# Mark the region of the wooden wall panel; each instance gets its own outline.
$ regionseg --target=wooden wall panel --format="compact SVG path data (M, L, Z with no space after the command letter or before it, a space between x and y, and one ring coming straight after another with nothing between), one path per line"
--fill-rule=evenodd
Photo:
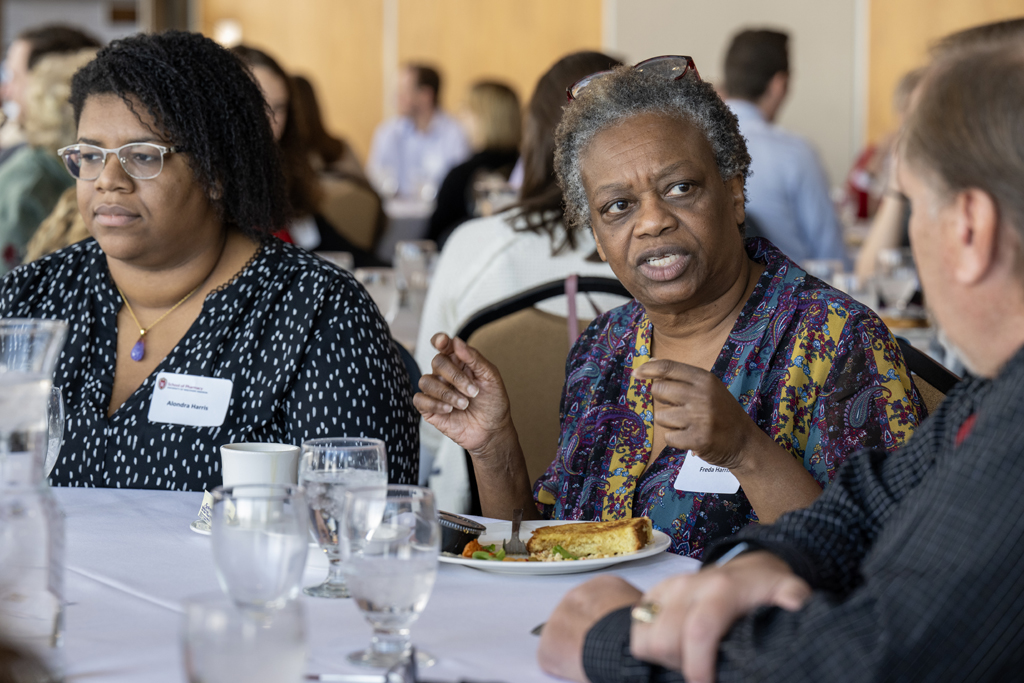
M509 84L517 93L525 105L541 75L558 59L568 53L585 49L601 50L602 0L403 0L399 0L398 27L398 63L418 60L435 64L441 69L443 79L442 104L451 113L461 106L471 84L482 78L499 79Z
M383 106L382 41L383 21L382 0L289 0L288 4L276 0L201 0L200 29L207 35L213 35L213 27L219 19L235 19L241 23L244 42L269 52L288 72L306 75L316 88L329 130L346 137L364 161L373 129L381 119Z
M347 137L364 161L374 129L384 116L385 91L384 50L386 45L384 16L389 3L397 9L397 63L416 59L437 65L444 79L442 104L452 112L459 108L471 83L481 78L497 78L509 83L525 102L540 75L561 56L571 51L600 48L602 0L367 0L199 0L200 30L210 36L218 19L234 19L241 23L244 41L271 53L286 70L308 76L316 87L331 130Z
M895 127L896 123L891 107L892 92L903 74L926 63L928 47L937 39L950 33L972 26L1024 15L1024 0L876 0L870 3L869 61L867 135L868 140L877 140Z

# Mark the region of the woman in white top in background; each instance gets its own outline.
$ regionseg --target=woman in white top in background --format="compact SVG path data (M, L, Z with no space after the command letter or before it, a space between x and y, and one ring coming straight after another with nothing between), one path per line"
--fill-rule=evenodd
M540 79L526 111L522 152L524 176L518 204L504 213L465 222L454 231L441 252L425 304L416 349L416 362L426 373L436 352L429 339L439 331L453 336L475 312L532 287L571 275L615 277L609 266L597 257L594 239L590 231L568 231L563 222L563 198L554 173L554 133L566 102L566 88L584 76L620 65L617 60L597 52L578 52L559 59ZM465 511L469 503L468 477L463 450L423 421L420 441L428 453L421 476L430 471L429 484L436 494L439 508L454 512ZM579 317L591 318L624 302L621 297L596 294L591 297L601 311L595 311L586 297L579 297ZM559 315L567 315L564 296L538 304L538 308Z

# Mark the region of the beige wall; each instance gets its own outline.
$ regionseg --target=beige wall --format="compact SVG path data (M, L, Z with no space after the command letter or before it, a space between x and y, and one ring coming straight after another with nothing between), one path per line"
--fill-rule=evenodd
M606 30L606 40L631 62L662 54L685 54L693 57L703 78L712 82L720 81L726 49L732 36L744 27L784 29L790 36L790 57L793 76L789 97L778 119L780 125L811 140L821 156L833 185L842 181L860 143L862 105L858 99L857 82L859 53L857 43L857 14L863 5L855 0L722 0L711 2L681 2L677 0L619 0L606 3L613 13L614 24Z
M199 30L212 37L214 24L220 19L234 19L240 22L245 43L268 51L289 72L305 74L316 88L328 126L334 132L346 136L364 159L369 137L382 115L383 79L381 60L383 18L380 0L289 0L287 7L278 0L201 0Z
M472 83L482 78L498 78L509 83L525 103L532 93L538 79L551 65L566 53L587 49L601 49L601 1L594 0L401 0L399 4L398 63L416 60L437 64L443 68L445 87L442 97L443 105L451 111L458 108Z
M790 32L793 82L779 124L810 139L821 155L833 184L839 184L865 140L876 140L894 125L890 107L891 91L902 73L925 62L927 46L938 37L968 26L1024 14L1024 0L723 0L699 3L680 0L291 0L286 6L278 0L198 0L199 29L210 35L217 20L228 18L239 20L245 41L273 53L288 70L308 75L318 90L330 129L347 137L364 159L374 127L393 107L394 67L411 59L438 64L445 78L443 105L457 110L470 84L481 77L507 80L525 101L541 73L562 54L581 49L604 49L632 62L655 55L684 53L694 57L705 80L718 81L730 36L743 27L775 27Z
M926 63L928 47L938 38L968 27L1009 18L1024 16L1024 0L901 0L897 2L877 0L871 4L870 21L870 57L867 137L875 141L896 125L891 106L891 94L903 74Z
M200 30L210 36L218 19L235 19L241 23L244 42L269 51L288 71L306 74L316 87L330 130L346 136L364 160L374 128L391 108L394 78L386 66L417 59L437 64L444 78L442 103L453 110L459 107L470 84L482 77L507 81L525 101L540 75L565 52L601 47L601 0L290 0L286 5L278 0L200 0Z

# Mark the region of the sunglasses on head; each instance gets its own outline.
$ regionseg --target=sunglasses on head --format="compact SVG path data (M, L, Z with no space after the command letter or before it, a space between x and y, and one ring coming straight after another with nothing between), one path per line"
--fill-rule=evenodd
M640 62L632 67L638 71L651 73L673 81L680 80L692 72L699 82L701 80L693 59L688 56L668 55L651 58ZM577 81L567 88L567 101L571 102L576 99L583 90L596 81L610 74L613 70L606 70L591 74Z

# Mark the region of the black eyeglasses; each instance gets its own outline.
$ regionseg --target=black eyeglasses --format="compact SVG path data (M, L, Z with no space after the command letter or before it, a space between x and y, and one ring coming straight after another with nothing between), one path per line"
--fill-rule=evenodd
M693 59L688 56L667 55L651 58L637 63L633 68L639 71L651 73L657 76L663 75L667 80L681 80L692 72L698 81L701 80ZM610 74L612 70L606 70L591 74L577 81L567 88L567 100L570 102L576 99L581 91L596 81Z
M56 152L63 160L68 171L74 178L89 181L96 180L102 172L108 155L113 154L117 157L124 171L133 178L142 180L156 178L163 169L165 155L179 150L174 147L169 147L151 143L129 143L118 148L108 149L88 144L74 144L60 149Z

